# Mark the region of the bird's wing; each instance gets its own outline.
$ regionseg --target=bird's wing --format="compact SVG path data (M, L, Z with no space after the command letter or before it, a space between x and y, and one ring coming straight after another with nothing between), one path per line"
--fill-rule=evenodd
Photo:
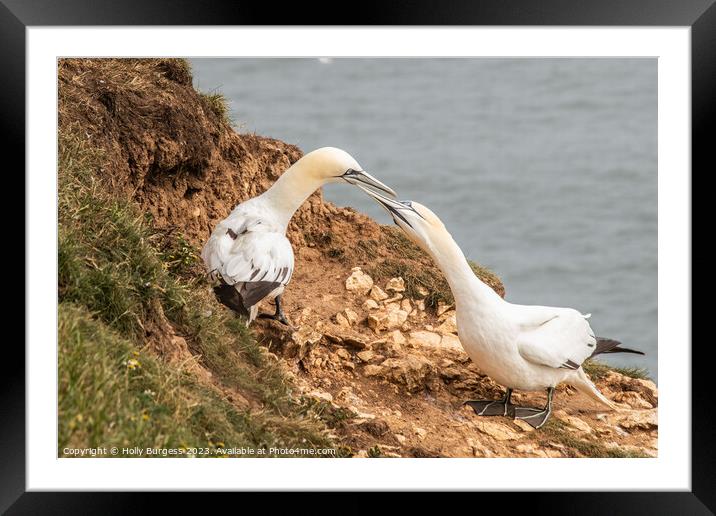
M555 368L578 369L586 358L592 355L595 349L596 339L593 332L584 315L575 310L570 309L539 307L539 310L532 310L527 312L521 321L519 334L517 342L520 355L530 362Z
M229 217L218 225L202 252L202 256L210 273L224 282L231 285L241 284L241 294L244 305L248 307L254 305L277 287L288 284L292 274L294 265L294 256L290 243L284 234L273 230L260 220L243 217Z

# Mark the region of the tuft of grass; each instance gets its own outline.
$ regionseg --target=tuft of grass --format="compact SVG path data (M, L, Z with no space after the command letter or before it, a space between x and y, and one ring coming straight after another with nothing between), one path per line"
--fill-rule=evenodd
M357 249L360 256L368 261L373 261L374 265L367 267L365 271L375 279L382 280L400 276L404 278L406 289L406 295L413 298L423 298L420 292L423 288L429 292L425 299L426 307L434 309L441 302L449 304L454 303L454 298L447 282L442 274L421 249L408 239L399 229L390 227L383 227L386 238L385 246L391 250L391 256L398 256L402 258L386 258L382 260L376 260L377 250L381 244L372 240L363 241L358 243ZM468 261L471 268L480 279L504 296L504 289L498 276L486 268L472 261Z
M208 446L210 442L234 446L268 447L297 446L305 448L330 446L325 421L292 397L292 384L277 362L267 359L243 321L217 308L207 286L192 277L191 271L196 265L196 253L182 236L155 231L135 204L115 197L94 176L94 171L103 165L102 152L88 147L82 138L69 131L59 131L59 238L58 245L60 417L59 451L69 445L78 447L118 445L147 447ZM164 353L178 353L181 358L192 359L176 342L177 337L185 340L194 360L211 373L211 381L183 371L181 367L164 359ZM253 409L230 402L228 393L238 392Z
M553 417L548 420L543 427L540 428L540 446L548 446L556 443L566 447L568 456L573 457L606 458L646 458L649 456L633 451L610 447L605 446L598 442L588 439L577 437L571 433L563 422Z
M369 458L379 458L383 456L382 451L379 445L374 445L374 446L370 448L367 450L367 454Z
M230 126L234 123L230 116L230 112L228 106L228 101L223 94L216 92L209 93L205 92L200 92L199 95L205 107L217 117L221 121L225 124Z
M628 377L639 379L651 380L648 370L644 368L634 367L621 367L608 365L597 360L589 359L584 362L582 366L585 372L593 379L597 380L605 378L610 371L616 372Z

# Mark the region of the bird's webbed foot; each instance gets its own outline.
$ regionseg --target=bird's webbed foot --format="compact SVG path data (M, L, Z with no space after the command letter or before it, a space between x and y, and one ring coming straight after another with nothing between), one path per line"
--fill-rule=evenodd
M258 318L275 320L287 326L292 329L296 329L289 323L281 306L281 296L277 296L275 299L275 303L276 309L274 314L259 314Z
M547 402L544 408L524 407L515 406L513 409L512 417L526 422L536 429L541 428L546 422L551 414L552 400L554 388L550 387L547 391Z
M464 405L469 405L478 416L509 416L514 406L510 401L512 390L508 389L504 398L500 400L471 400L464 402Z
M470 406L478 416L508 416L511 409L515 407L510 403L506 403L500 400L469 400L463 404Z
M551 412L548 408L541 409L541 408L515 406L513 409L513 415L514 419L519 419L524 421L531 425L533 428L538 429L542 427L550 416Z

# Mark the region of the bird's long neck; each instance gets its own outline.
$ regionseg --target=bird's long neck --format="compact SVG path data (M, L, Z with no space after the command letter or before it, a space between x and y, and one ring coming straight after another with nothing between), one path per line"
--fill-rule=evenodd
M477 301L481 306L491 306L502 301L501 297L490 287L480 280L474 273L462 251L449 233L445 232L437 241L435 246L431 249L430 253L438 266L446 277L456 302L457 306Z
M281 177L261 196L269 204L281 223L286 227L294 213L305 201L314 192L323 185L324 181L317 179L303 170L300 162L297 162L283 173Z

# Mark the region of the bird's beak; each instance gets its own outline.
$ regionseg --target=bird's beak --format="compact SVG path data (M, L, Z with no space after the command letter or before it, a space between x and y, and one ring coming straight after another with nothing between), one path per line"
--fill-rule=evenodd
M367 186L374 189L384 192L392 197L396 197L396 192L371 175L364 171L350 169L340 177L344 179L349 183L355 185L368 192L363 186Z
M408 217L414 214L422 218L422 217L411 205L411 201L402 201L391 199L371 190L366 189L360 185L356 185L370 196L390 214L396 224L400 225L397 219L401 220L411 228L413 228L412 224L408 221Z

